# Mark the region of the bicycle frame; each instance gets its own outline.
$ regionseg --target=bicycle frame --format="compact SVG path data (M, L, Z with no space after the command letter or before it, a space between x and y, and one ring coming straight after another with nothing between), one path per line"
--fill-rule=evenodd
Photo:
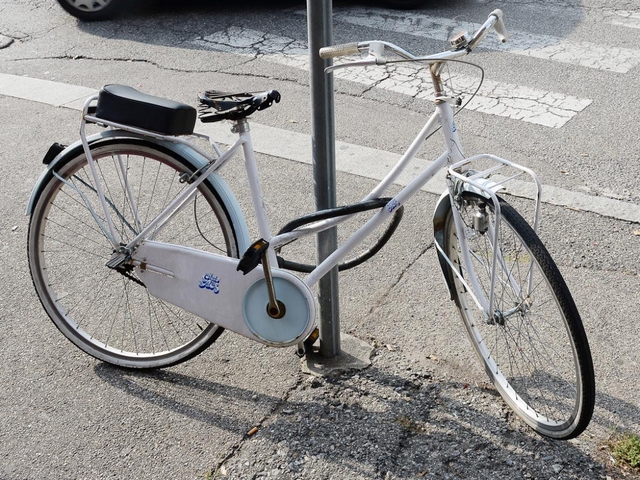
M242 148L245 159L245 168L250 188L254 213L257 220L259 235L270 243L269 255L272 265L277 265L274 250L290 241L328 229L346 220L350 216L321 221L288 233L272 236L267 216L263 204L263 197L251 138L246 120L238 121L233 128L240 137L223 154L216 145L215 151L222 153L216 159L201 150L196 150L210 162L195 181L186 188L157 216L125 246L121 247L109 213L108 203L104 195L85 134L86 122L103 124L109 127L141 134L148 134L154 138L193 145L185 139L161 135L109 121L87 114L88 108L98 97L94 96L87 100L81 128L81 137L92 175L96 184L96 188L114 247L118 249L132 249L143 240L147 239L184 206L200 184L209 174L220 169ZM448 164L464 160L455 126L451 107L445 102L441 102L434 113L412 143L410 147L388 174L363 200L379 198L398 177L414 158L427 137L439 126L448 125L443 130L447 144L452 146L392 199L387 206L364 225L304 280L307 285L312 286L328 271L336 265L353 247L362 242L369 233L387 220L392 213L425 185L434 175ZM127 181L125 168L121 164L121 172L124 184L131 197L130 188ZM140 221L135 210L135 202L131 202L136 224Z
M101 229L108 232L115 249L121 252L132 252L144 240L151 240L189 200L208 175L219 170L242 148L254 212L257 222L259 235L270 244L266 254L271 269L277 269L276 249L294 240L329 229L352 217L351 215L316 222L293 231L274 236L271 232L263 201L263 197L248 122L244 119L235 121L232 131L238 134L238 139L224 153L209 137L198 135L208 139L217 154L217 158L199 149L183 138L167 136L104 120L88 114L90 105L97 99L97 94L86 101L81 128L81 139L108 226L100 225ZM187 144L209 161L198 173L197 177L154 219L125 246L121 246L110 215L108 206L86 138L85 127L87 122L103 124L109 127L149 136L157 139ZM498 184L483 178L505 165L516 168L532 176L537 186L536 207L534 218L534 230L538 226L540 198L540 182L532 171L508 161L491 155L480 155L465 159L458 134L450 101L455 100L446 96L439 72L443 63L439 61L431 64L432 79L436 90L435 111L415 138L407 150L387 175L362 201L380 198L412 161L426 139L440 127L443 133L446 149L432 164L419 174L378 212L302 280L310 288L317 282L380 225L388 221L391 215L435 176L442 169L448 166L449 201L453 212L458 237L462 245L463 260L468 267L468 278L463 278L437 243L438 249L467 288L469 281L473 287L472 291L481 292L466 245L464 226L455 205L456 189L460 188L478 192L493 201L496 219L489 232L493 245L497 245L500 228L500 206L494 190L500 188ZM493 311L493 294L495 286L497 267L508 271L498 247L494 249L489 300L480 293L480 298L472 297L490 319ZM122 179L131 201L130 205L137 229L142 228L123 162L119 160ZM469 165L475 161L489 158L499 165L478 173L469 172ZM517 285L510 275L509 280L516 291L529 293L532 287L532 272L526 286ZM516 176L505 179L502 183L510 180Z

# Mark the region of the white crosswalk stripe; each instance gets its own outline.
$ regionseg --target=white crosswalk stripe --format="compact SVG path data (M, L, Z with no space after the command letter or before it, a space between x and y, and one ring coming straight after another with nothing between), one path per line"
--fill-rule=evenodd
M583 99L559 93L545 91L524 86L485 80L477 96L472 99L466 108L488 114L495 115L555 128L559 128L591 103L591 99ZM196 45L204 48L260 58L276 63L302 69L308 69L308 51L305 43L293 39L239 27L230 28L193 40ZM336 71L336 77L352 81L372 87L381 88L413 97L427 99L432 96L432 86L428 68L415 64L402 64L383 67L345 69ZM464 75L453 75L451 80L455 89L470 94L476 90L480 78Z
M510 30L510 40L506 43L500 43L494 36L489 35L482 44L484 48L601 70L625 73L640 64L640 50L601 45L588 42L574 42L556 37L515 30ZM342 22L387 31L391 31L446 42L456 31L467 30L474 33L482 24L459 21L416 13L409 15L373 8L350 8L337 10L333 21ZM640 24L640 14L618 11L610 14L611 21L637 28ZM298 14L307 14L303 10Z
M612 25L620 26L629 28L640 29L640 12L633 12L625 10L605 10L604 15L609 20Z

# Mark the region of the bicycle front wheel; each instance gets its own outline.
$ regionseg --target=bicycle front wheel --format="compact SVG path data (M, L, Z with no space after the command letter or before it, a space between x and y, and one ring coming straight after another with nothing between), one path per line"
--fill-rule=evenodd
M568 289L556 265L532 228L506 201L500 199L501 218L496 249L498 253L493 295L491 295L491 276L494 247L492 234L495 226L495 211L492 201L474 193L464 192L457 208L465 238L459 240L452 209L448 215L445 226L444 249L460 276L450 270L455 286L453 295L472 343L494 385L516 414L541 434L558 439L574 438L585 429L592 416L595 398L595 385L591 354L580 316ZM490 298L494 300L492 311L487 311ZM487 299L483 307L480 298Z
M82 150L78 155L65 161L47 183L33 209L28 232L28 257L34 286L45 309L58 329L79 348L98 359L121 366L135 368L157 368L177 364L200 353L217 339L223 329L150 295L133 268L111 269L105 266L114 252L113 246L96 222L88 205L106 226L104 215L85 154ZM115 228L123 245L131 240L189 184L187 180L196 167L179 155L156 144L142 140L114 139L92 145L91 150ZM233 225L228 212L212 184L207 180L200 184L195 195L158 231L151 235L154 240L187 246L233 257L238 257L238 247Z

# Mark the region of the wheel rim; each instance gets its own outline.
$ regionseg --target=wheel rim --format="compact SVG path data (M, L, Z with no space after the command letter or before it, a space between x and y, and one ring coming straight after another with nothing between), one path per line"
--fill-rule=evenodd
M503 271L496 283L494 296L495 308L511 314L498 322L493 318L489 321L480 311L461 281L456 277L455 282L462 317L475 348L485 365L485 369L504 398L521 418L538 430L553 432L565 431L574 423L579 413L582 393L575 347L561 307L535 256L527 249L523 240L505 219L503 212L500 240L504 261L518 285L526 285L529 272L533 269L533 287L529 306L524 305L511 280ZM469 248L474 252L472 265L485 296L489 296L489 267L492 258L489 234L480 234L472 228L476 205L472 202L459 210L469 236ZM458 245L457 238L449 238L449 253L460 267L459 252L452 247ZM469 276L464 266L460 268L464 277ZM521 311L512 312L520 302ZM449 228L450 235L455 236L455 229Z
M108 7L112 0L67 0L70 5L74 8L80 10L84 12L98 12L103 10Z
M126 366L162 366L175 363L207 346L223 330L198 317L150 296L133 271L122 273L103 266L114 251L105 235L99 229L78 193L66 184L59 189L51 187L45 190L40 205L46 199L40 221L35 220L30 238L30 256L34 282L45 308L61 331L79 347L100 359ZM124 145L117 152L123 161L134 196L138 197L136 206L140 222L136 224L131 203L126 200L124 182L116 155L106 153L117 147L108 146L94 151L99 173L105 184L105 195L109 201L116 229L125 243L166 205L186 186L180 182L180 174L187 172L187 168L171 156L140 147ZM155 239L234 256L238 254L228 218L214 195L205 188L201 188L196 199L182 209L163 230L159 231ZM88 197L100 218L103 214L86 164L82 156L62 169L60 174Z

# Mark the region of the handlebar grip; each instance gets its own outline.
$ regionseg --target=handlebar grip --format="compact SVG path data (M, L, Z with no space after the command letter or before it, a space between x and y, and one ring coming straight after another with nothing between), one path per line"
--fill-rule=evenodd
M355 54L359 53L358 42L351 42L353 43L341 44L320 48L319 52L319 56L324 59L327 59L347 55Z
M505 43L509 37L509 36L502 18L503 18L503 13L501 9L497 9L492 11L490 15L496 16L496 21L494 25L494 28L499 39L503 43Z

